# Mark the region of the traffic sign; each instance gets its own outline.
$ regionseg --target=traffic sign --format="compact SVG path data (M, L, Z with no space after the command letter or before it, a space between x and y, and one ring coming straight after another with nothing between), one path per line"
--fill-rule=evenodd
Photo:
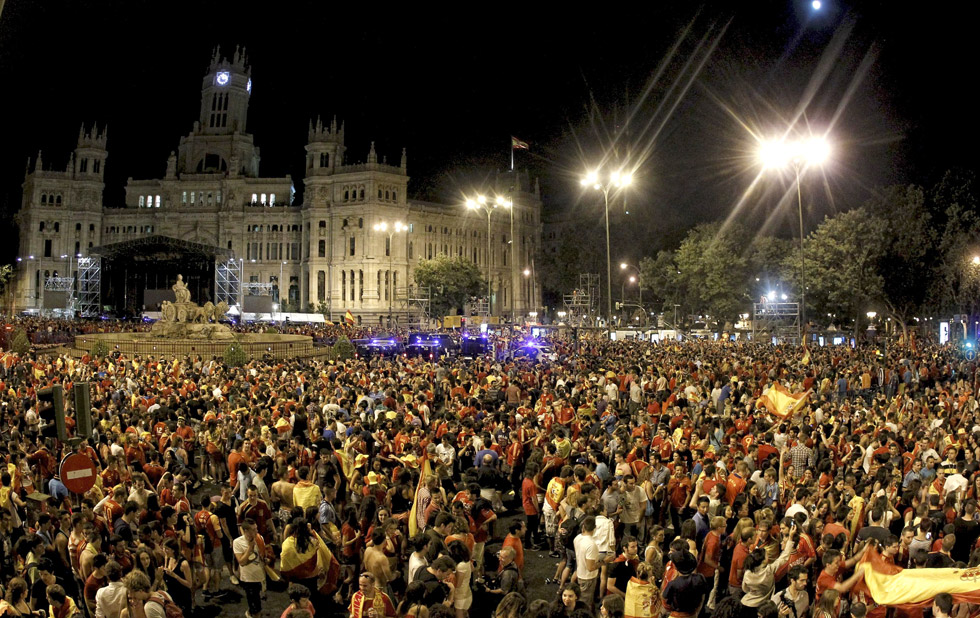
M60 476L63 483L68 490L76 494L83 494L94 486L96 478L96 470L95 466L89 457L85 455L75 453L68 456L63 460L60 466Z
M976 350L971 348L972 349L967 349L965 353L965 358L969 361L974 361L977 357L977 352Z

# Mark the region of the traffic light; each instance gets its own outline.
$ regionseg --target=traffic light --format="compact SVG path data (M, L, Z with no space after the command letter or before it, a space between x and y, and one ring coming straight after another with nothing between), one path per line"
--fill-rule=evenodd
M89 382L78 382L73 384L73 396L77 431L76 435L83 438L90 438L92 434L91 409L91 388Z
M64 410L64 391L61 385L57 384L37 392L37 410L41 425L41 435L45 437L56 437L63 442L67 439L66 432Z

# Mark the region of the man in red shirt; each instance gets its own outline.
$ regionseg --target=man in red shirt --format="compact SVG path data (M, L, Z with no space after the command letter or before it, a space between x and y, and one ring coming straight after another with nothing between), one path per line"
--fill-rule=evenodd
M729 572L729 594L735 598L740 599L743 593L742 588L742 579L744 571L744 562L750 551L750 547L755 531L753 527L747 526L741 531L741 537L733 550L733 554Z
M858 570L849 578L841 583L840 579L843 571L848 568L852 568L857 561L862 557L867 548L866 546L852 558L846 561L840 551L833 549L825 550L822 560L824 567L816 581L816 597L818 600L825 590L833 588L842 594L849 592L859 579L863 578L864 570Z
M538 492L538 488L534 480L537 471L535 465L529 465L524 474L521 490L522 505L527 521L526 533L524 539L525 545L532 549L541 549L538 538L540 523L540 512L537 499Z
M720 564L722 548L721 538L726 528L726 519L721 516L715 516L710 521L711 528L704 540L699 562L696 572L702 574L711 586L711 590L706 606L710 610L714 610L718 586L721 576L721 569Z

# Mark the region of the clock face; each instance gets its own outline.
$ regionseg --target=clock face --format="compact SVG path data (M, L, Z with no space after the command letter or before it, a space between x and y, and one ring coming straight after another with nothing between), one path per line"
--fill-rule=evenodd
M250 93L252 88L252 80L249 78L247 81L246 88L248 93Z
M229 82L230 78L230 73L226 71L221 71L216 74L216 83L220 86L224 86Z

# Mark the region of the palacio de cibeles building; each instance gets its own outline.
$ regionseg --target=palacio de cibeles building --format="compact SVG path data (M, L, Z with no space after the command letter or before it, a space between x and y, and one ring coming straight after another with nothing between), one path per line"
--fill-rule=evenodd
M301 204L291 177L263 177L260 172L260 151L246 124L253 83L245 53L237 51L229 60L216 51L202 80L200 115L174 151L160 153L162 178L127 180L124 204L106 204L104 174L110 162L108 129L82 125L75 150L59 158L42 152L28 162L20 208L16 216L19 238L12 302L14 311L89 316L134 315L158 310L164 300L173 300L174 275L179 272L195 300L228 303L234 313L266 317L283 312L318 314L337 321L349 310L361 324L384 324L390 311L398 324L426 317L429 292L414 285L414 270L421 261L441 254L473 260L485 274L489 259L492 315L525 316L540 305L540 282L526 275L542 238L540 193L526 173L498 173L491 195L503 196L508 207L488 218L482 210L468 210L463 203L440 204L409 199L406 150L394 166L379 158L372 143L365 162L347 161L343 124L318 120L309 122Z

